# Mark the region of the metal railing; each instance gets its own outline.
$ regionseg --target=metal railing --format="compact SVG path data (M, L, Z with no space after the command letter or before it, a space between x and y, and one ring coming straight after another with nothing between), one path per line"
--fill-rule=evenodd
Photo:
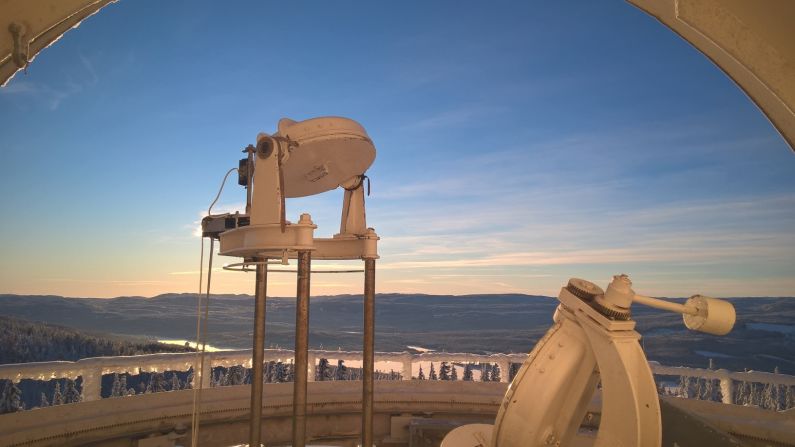
M18 383L22 380L48 381L54 379L81 380L82 402L102 399L102 376L112 374L163 373L169 371L185 372L194 369L198 356L194 353L165 353L133 356L87 358L73 362L61 361L0 365L0 378ZM786 409L795 406L795 376L762 372L740 372L684 367L665 366L655 362L649 362L654 375L660 378L669 377L680 378L683 384L689 380L706 385L694 394L685 390L677 394L684 397L714 400L729 404L748 404L760 406L763 397L747 396L748 393L774 393L779 403L772 409ZM375 364L400 373L394 375L403 380L415 380L414 366L426 365L426 375L428 363L455 365L495 365L500 369L499 382L510 382L512 366L524 363L528 354L496 354L488 355L463 353L430 352L424 353L394 352L380 352L375 354ZM237 367L252 368L252 350L229 350L206 353L205 372L202 376L204 389L212 386L213 368L222 367ZM339 360L350 362L362 362L362 352L341 351L309 350L308 381L315 381L320 359ZM266 362L287 362L293 359L293 351L266 348L264 358Z

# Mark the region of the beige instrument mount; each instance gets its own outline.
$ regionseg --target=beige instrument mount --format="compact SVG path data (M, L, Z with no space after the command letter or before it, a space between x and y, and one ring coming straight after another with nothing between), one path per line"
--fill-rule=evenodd
M561 446L571 445L576 436L584 436L579 431L597 387L601 385L601 419L592 446L601 447L661 446L660 410L656 386L632 319L630 309L633 302L683 314L684 322L689 329L723 336L731 330L736 318L733 306L725 301L697 295L682 304L636 294L632 289L632 283L626 275L616 275L605 292L593 283L575 278L562 288L558 297L560 303L553 317L554 324L536 345L508 388L494 424L489 445L493 447ZM444 447L475 447L483 444L455 444L446 437ZM484 427L472 427L472 432L485 433Z

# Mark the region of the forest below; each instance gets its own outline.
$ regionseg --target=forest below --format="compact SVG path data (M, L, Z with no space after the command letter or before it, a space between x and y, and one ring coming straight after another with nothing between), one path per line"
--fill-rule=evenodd
M180 352L193 351L188 347L164 344L143 339L137 340L135 338L114 336L106 334L93 334L61 326L0 316L0 364L51 361L59 360L74 361L88 357L137 355L164 352Z
M73 360L85 356L130 354L179 350L184 348L158 345L155 341L167 339L192 340L196 332L196 296L192 294L166 294L155 297L124 297L104 299L39 296L0 295L2 315L61 326L52 334L36 334L35 323L14 328L5 323L0 348L0 362L43 360ZM476 353L480 354L528 352L550 326L557 301L549 297L513 294L472 295L462 296L407 294L376 294L376 350L387 352L405 351L413 346L436 351ZM683 325L681 316L638 305L632 309L637 331L642 335L641 343L649 359L668 365L707 367L711 359L715 367L738 371L749 370L795 374L795 298L730 298L737 311L737 321L732 332L725 336L715 336L688 330ZM310 308L310 348L317 349L358 351L362 342L362 297L356 295L312 296ZM253 298L248 295L212 295L209 306L208 343L216 348L239 349L250 348L253 319ZM267 297L266 347L292 349L294 342L295 298ZM82 332L87 339L82 339L72 329Z

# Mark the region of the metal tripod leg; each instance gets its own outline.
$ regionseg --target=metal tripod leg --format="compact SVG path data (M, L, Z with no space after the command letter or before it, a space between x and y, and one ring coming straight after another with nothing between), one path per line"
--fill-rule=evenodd
M267 265L264 259L258 259L261 263L256 266L255 306L252 363L252 373L250 406L251 410L250 421L249 446L254 447L259 447L261 442L262 397L263 389L263 370L266 311L267 276Z
M364 295L364 323L363 370L362 413L362 447L373 447L373 425L374 369L374 331L375 323L374 319L375 277L375 259L367 258L365 262Z
M306 447L306 418L307 396L308 350L308 336L309 314L311 255L311 251L301 250L298 254L298 267L296 313L295 358L295 373L293 395L293 423L292 428L293 442L292 447Z

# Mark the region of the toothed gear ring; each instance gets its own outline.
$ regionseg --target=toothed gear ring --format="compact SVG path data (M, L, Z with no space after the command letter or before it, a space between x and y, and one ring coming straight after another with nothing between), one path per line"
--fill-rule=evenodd
M604 291L597 285L591 282L578 278L571 278L565 288L574 295L583 300L590 302L596 297L604 294Z
M604 301L604 295L598 297L591 302L591 306L602 314L613 320L620 320L624 321L631 319L631 311L628 309L624 309Z

